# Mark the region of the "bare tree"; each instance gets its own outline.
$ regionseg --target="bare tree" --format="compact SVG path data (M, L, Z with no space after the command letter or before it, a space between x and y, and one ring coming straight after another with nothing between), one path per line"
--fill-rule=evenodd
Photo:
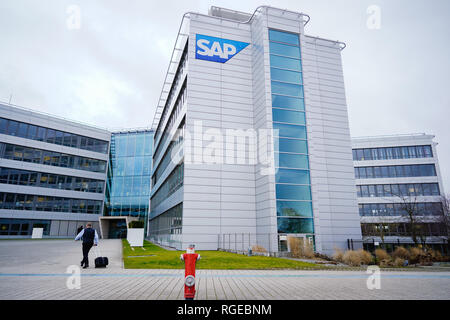
M425 244L428 235L428 231L424 222L424 213L418 204L417 197L409 194L403 194L400 192L397 194L393 194L393 196L396 196L399 200L400 207L404 217L407 219L406 223L411 234L410 235L412 240L416 246L419 244L419 240L423 244Z

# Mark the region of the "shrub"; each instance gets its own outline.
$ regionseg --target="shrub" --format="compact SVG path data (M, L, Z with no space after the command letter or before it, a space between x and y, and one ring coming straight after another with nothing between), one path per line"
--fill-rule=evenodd
M383 249L376 249L375 251L375 255L377 259L377 260L381 261L382 260L390 260L391 258L387 252Z
M349 250L345 252L343 256L343 262L346 264L353 266L360 266L362 263L362 261L360 253L357 251Z
M377 264L381 267L386 267L392 264L392 260L388 253L383 249L377 249L376 248L375 253Z
M309 241L304 241L304 239L296 237L288 237L288 241L292 257L303 258L309 258L311 259L315 257L314 253L314 249L312 245Z
M399 258L406 260L409 260L410 256L410 253L406 248L402 247L397 247L393 253L392 256L394 259Z
M361 249L356 252L359 254L362 264L368 265L373 262L373 257L371 253L362 249Z
M398 257L397 256L394 260L393 265L397 267L401 267L404 266L405 259Z
M412 264L416 264L420 262L420 261L424 259L425 255L424 251L421 249L416 247L412 247L409 251L410 251L410 263Z
M259 245L255 245L253 246L252 247L252 251L254 252L265 253L268 251L265 248Z
M343 262L343 258L344 254L342 250L338 248L335 248L335 252L332 257L333 257L334 260L339 262Z
M130 221L128 225L130 229L131 228L144 228L144 221L143 221L137 220L139 221Z
M437 262L441 262L443 259L442 254L438 251L432 250L432 249L429 251L431 255L432 261Z

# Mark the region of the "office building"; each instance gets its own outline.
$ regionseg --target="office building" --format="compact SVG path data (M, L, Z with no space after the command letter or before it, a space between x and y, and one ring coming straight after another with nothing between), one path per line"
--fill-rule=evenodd
M90 222L98 229L98 220L103 210L107 164L108 160L110 133L105 130L22 108L0 103L0 237L21 236L30 236L33 228L43 227L45 237L74 237L78 227Z
M348 239L362 239L355 188L350 136L341 57L345 43L306 35L304 29L310 18L305 14L261 5L252 14L214 7L207 14L187 12L183 17L152 126L155 131L154 146L149 237L155 241L181 249L194 242L198 249L217 249L232 241L237 246L257 244L272 252L287 250L286 236L300 237L313 244L316 251L331 254L336 247L346 248ZM243 241L248 236L248 244Z
M358 201L362 232L365 247L370 250L374 249L376 245L381 245L390 250L399 245L407 246L412 245L428 245L440 250L446 248L448 243L447 231L442 219L443 210L442 203L442 197L445 193L443 188L436 148L437 144L434 140L434 136L426 134L411 134L403 135L353 138L352 140Z

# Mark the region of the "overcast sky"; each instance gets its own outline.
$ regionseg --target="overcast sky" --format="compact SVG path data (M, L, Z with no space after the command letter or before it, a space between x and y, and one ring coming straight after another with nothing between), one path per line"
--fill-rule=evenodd
M450 0L387 0L276 0L269 2L250 0L208 1L98 0L53 0L1 0L0 5L0 100L37 110L106 128L150 127L182 15L188 11L206 13L211 5L219 6L252 13L258 5L267 5L307 13L312 18L305 30L307 34L345 42L348 46L343 52L344 73L352 136L418 133L435 133L446 192L450 192L450 127L449 123L450 91ZM374 4L380 9L379 29L369 29L366 22L373 16L366 11ZM80 29L72 29L74 12L73 7L80 9Z

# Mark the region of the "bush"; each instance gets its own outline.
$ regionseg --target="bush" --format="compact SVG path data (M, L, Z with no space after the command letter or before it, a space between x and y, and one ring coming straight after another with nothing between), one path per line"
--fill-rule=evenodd
M261 253L265 253L268 251L263 247L258 245L254 245L253 247L252 245L252 251L255 252Z
M397 267L401 267L404 266L405 259L398 257L396 257L393 263L393 265Z
M373 262L373 257L371 253L362 249L361 249L357 251L360 257L362 264L368 265Z
M334 260L339 262L343 262L343 258L344 254L342 250L338 248L335 248L335 252L332 257L333 257Z
M308 241L304 241L304 239L296 237L288 237L288 241L290 249L291 254L293 257L300 258L307 258L311 259L315 257L313 245Z
M392 256L394 259L399 258L406 260L409 260L410 256L410 253L406 248L402 247L397 247L393 253Z
M130 221L128 225L130 229L131 228L144 228L144 221L143 221L137 220L139 221Z
M386 267L390 265L391 265L392 260L389 254L383 249L377 249L376 248L375 253L377 264L381 267Z
M343 262L351 266L359 266L363 263L362 262L361 256L358 251L349 250L345 252L343 256Z
M432 250L432 249L429 251L431 255L432 261L437 262L442 262L443 260L442 254L438 251Z
M417 264L421 262L425 257L425 253L422 249L415 247L411 247L409 251L410 253L410 263L413 264Z

